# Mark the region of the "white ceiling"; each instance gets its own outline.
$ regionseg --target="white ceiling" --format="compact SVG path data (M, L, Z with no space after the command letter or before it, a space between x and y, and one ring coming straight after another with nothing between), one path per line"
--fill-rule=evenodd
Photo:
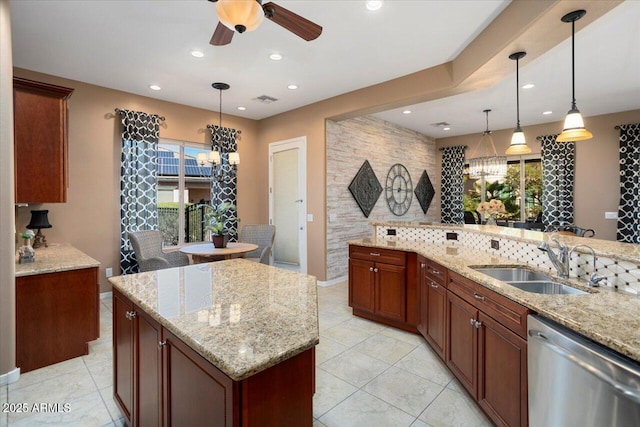
M418 1L386 0L382 9L375 12L366 11L365 1L276 1L280 5L323 26L323 33L316 41L306 42L266 19L255 32L236 35L229 46L215 47L208 44L217 23L214 4L207 1L52 1L12 0L13 55L15 66L164 100L218 111L218 94L210 84L220 80L232 86L223 96L223 112L237 116L260 119L452 60L508 5L509 1ZM626 1L576 35L577 93L578 108L587 116L640 108L640 1ZM414 114L404 116L399 109L375 115L434 137L442 137L478 132L484 129L483 109L491 108L490 125L492 129L512 128L515 124L515 74L489 89L409 107ZM535 89L521 91L521 122L523 126L561 120L570 106L570 27L567 23L567 40L520 69L521 83L534 82ZM271 104L262 104L252 99L266 94L280 100ZM452 123L452 130L446 132L429 124L443 121ZM267 57L273 51L285 55L281 62L273 62ZM202 50L206 57L198 59L189 55L192 49ZM149 84L160 84L162 91L150 91ZM301 88L294 91L286 89L292 82ZM553 110L553 115L541 116L543 110ZM245 112L235 109L241 105L247 107Z

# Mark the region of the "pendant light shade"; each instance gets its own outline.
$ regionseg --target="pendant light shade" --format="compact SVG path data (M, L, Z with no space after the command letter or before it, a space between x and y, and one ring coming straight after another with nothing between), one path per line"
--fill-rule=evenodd
M586 14L586 10L576 10L565 15L560 19L564 22L572 24L572 101L571 108L567 114L564 123L564 127L562 133L555 139L559 142L579 141L593 138L592 133L587 130L584 125L584 121L581 114L576 105L575 90L575 21L579 20Z
M527 146L525 136L520 126L519 109L519 60L525 56L527 52L517 52L510 55L509 59L516 61L516 88L517 110L517 125L513 133L510 146L506 151L506 155L518 155L531 153L531 148Z
M488 114L491 110L487 109L482 111L486 114L486 129L482 134L481 138L476 147L469 160L469 176L475 179L483 177L493 179L491 180L502 178L506 176L507 166L507 160L506 156L498 156L496 149L491 136L492 132L488 128Z
M216 12L221 23L232 30L242 33L255 30L260 24L264 18L264 11L259 1L253 0L218 0L216 3Z

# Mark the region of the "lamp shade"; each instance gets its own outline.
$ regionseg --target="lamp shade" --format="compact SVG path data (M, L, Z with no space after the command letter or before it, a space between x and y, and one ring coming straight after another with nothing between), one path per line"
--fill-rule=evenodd
M48 217L48 210L31 210L31 216L30 223L25 228L31 229L35 229L52 228L52 226L49 222Z
M218 0L216 3L216 12L221 23L227 27L240 33L247 31L253 31L258 27L264 18L264 12L259 2L255 0Z
M209 162L216 165L219 164L220 164L221 160L220 159L220 153L217 151L213 150L209 152L208 159Z
M580 112L577 108L572 108L568 113L565 119L563 131L556 139L559 142L569 142L585 140L593 137L592 133L585 128L583 119Z
M230 166L231 165L236 165L240 164L240 157L238 152L230 152L228 158Z
M507 155L518 155L531 153L531 148L526 145L526 141L524 133L519 126L514 130L509 148L505 151Z
M202 152L197 154L197 163L201 165L204 165L207 160L207 153Z

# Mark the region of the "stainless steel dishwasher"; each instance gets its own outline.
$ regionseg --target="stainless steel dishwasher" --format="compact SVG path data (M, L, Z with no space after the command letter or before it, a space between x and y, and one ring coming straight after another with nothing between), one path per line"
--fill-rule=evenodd
M530 427L604 427L623 427L640 426L640 364L621 356L602 346L547 319L531 314L528 318L528 379L529 423Z

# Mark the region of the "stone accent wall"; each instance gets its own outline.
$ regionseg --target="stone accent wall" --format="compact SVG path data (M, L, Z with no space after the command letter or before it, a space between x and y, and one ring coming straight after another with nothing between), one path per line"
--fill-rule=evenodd
M440 174L437 169L435 141L427 136L373 117L368 116L337 122L327 120L326 127L327 141L326 145L327 175L327 281L348 275L348 240L371 237L370 221L412 221L431 222L440 220ZM388 208L383 191L367 219L347 188L365 160L368 160L383 188L385 187L387 174L393 164L400 163L404 165L410 174L414 190L423 170L427 170L436 193L425 216L412 190L412 201L408 212L402 216L395 216Z

